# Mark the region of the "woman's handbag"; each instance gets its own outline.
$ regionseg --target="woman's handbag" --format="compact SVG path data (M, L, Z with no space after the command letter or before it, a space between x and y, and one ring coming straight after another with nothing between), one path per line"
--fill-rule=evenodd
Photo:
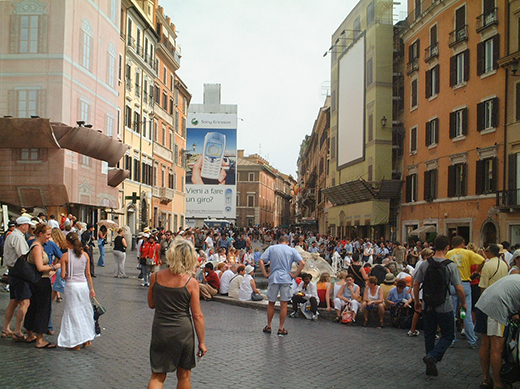
M91 298L93 299L95 304L93 304L95 310L98 316L100 316L106 313L106 308L100 304L98 300L94 297Z
M16 278L20 279L34 285L38 283L41 279L42 273L37 270L36 265L31 263L27 260L31 251L34 246L32 246L29 251L25 254L20 256L16 261L12 269L9 270L9 275Z
M146 265L151 266L155 266L156 264L154 259L152 258L146 258Z

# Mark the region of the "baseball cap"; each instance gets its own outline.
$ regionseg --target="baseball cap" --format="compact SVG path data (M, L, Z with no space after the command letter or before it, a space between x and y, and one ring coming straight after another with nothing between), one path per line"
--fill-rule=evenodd
M36 225L30 218L25 216L22 216L16 219L16 224L20 226L20 225L27 224L28 224L34 227Z

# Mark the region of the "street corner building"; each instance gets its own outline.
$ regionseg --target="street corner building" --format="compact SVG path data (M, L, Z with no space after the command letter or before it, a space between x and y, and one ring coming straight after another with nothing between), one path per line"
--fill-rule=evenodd
M119 4L114 0L101 8L93 2L73 2L24 0L1 2L0 45L0 169L0 199L5 203L20 207L47 207L49 211L57 214L67 208L82 220L93 221L100 209L119 209L119 196L117 187L129 174L117 167L127 148L118 138L118 96L116 88L116 57L119 44Z

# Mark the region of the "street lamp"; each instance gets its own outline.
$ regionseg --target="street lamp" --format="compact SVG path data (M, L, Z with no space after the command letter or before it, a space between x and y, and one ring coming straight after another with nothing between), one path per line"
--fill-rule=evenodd
M519 62L516 58L512 60L510 64L510 69L513 76L516 76L517 71L518 71L519 66Z
M383 116L382 120L381 118L381 124L383 128L385 128L387 124L387 120L386 116Z

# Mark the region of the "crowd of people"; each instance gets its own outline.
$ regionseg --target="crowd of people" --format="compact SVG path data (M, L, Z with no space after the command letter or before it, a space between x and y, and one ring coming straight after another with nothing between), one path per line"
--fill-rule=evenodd
M302 315L312 320L318 320L319 308L335 312L336 322L354 324L361 316L365 327L373 315L383 329L388 311L394 326L408 329L406 334L411 337L418 336L421 325L424 330L426 375L438 375L437 366L447 349L456 345L457 333L466 338L469 348L478 348L476 332L482 336L479 354L484 377L482 388L505 387L500 378L504 328L520 309L520 282L512 282L520 279L520 249L504 242L483 248L467 242L460 235L450 239L441 235L430 242L411 241L405 244L384 240L338 238L308 232L258 228L190 228L176 232L146 228L136 236L136 260L142 287L148 287L149 306L156 309L151 349L152 375L149 387L161 387L167 372L176 371L179 382L189 379L189 371L195 366L193 353L164 354L159 345L165 341L180 342L178 333L173 334L163 328L172 320L182 322L183 331L189 331L186 317L193 317L201 356L207 351L204 341L204 321L198 299L210 300L217 294L245 301L268 300L267 324L262 331L270 335L275 303L281 304L279 336L288 335L285 323L289 302L292 306L290 317ZM3 259L10 270L19 256L29 252L28 259L42 275L41 280L34 286L9 275L10 301L6 310L2 336L21 342L35 342L36 348L55 348L55 344L45 341L44 334L53 334L51 315L52 301L60 301L64 292L66 296L58 346L76 350L90 345L95 336L91 298L96 295L91 277L95 277L93 251L96 235L100 255L96 266L105 266L105 246L107 242L107 229L102 225L95 234L93 225L83 225L70 216L58 222L52 214L47 222L41 214L36 219L24 214L11 224L4 243ZM118 229L112 243L115 267L114 278L125 278L126 251L130 246L123 229ZM305 268L307 255L328 262L330 270L313 276ZM259 290L255 278L257 268L268 280L267 290ZM500 295L500 304L489 297ZM194 350L194 339L190 338L189 348ZM172 319L166 313L177 312ZM10 328L14 316L16 326Z

